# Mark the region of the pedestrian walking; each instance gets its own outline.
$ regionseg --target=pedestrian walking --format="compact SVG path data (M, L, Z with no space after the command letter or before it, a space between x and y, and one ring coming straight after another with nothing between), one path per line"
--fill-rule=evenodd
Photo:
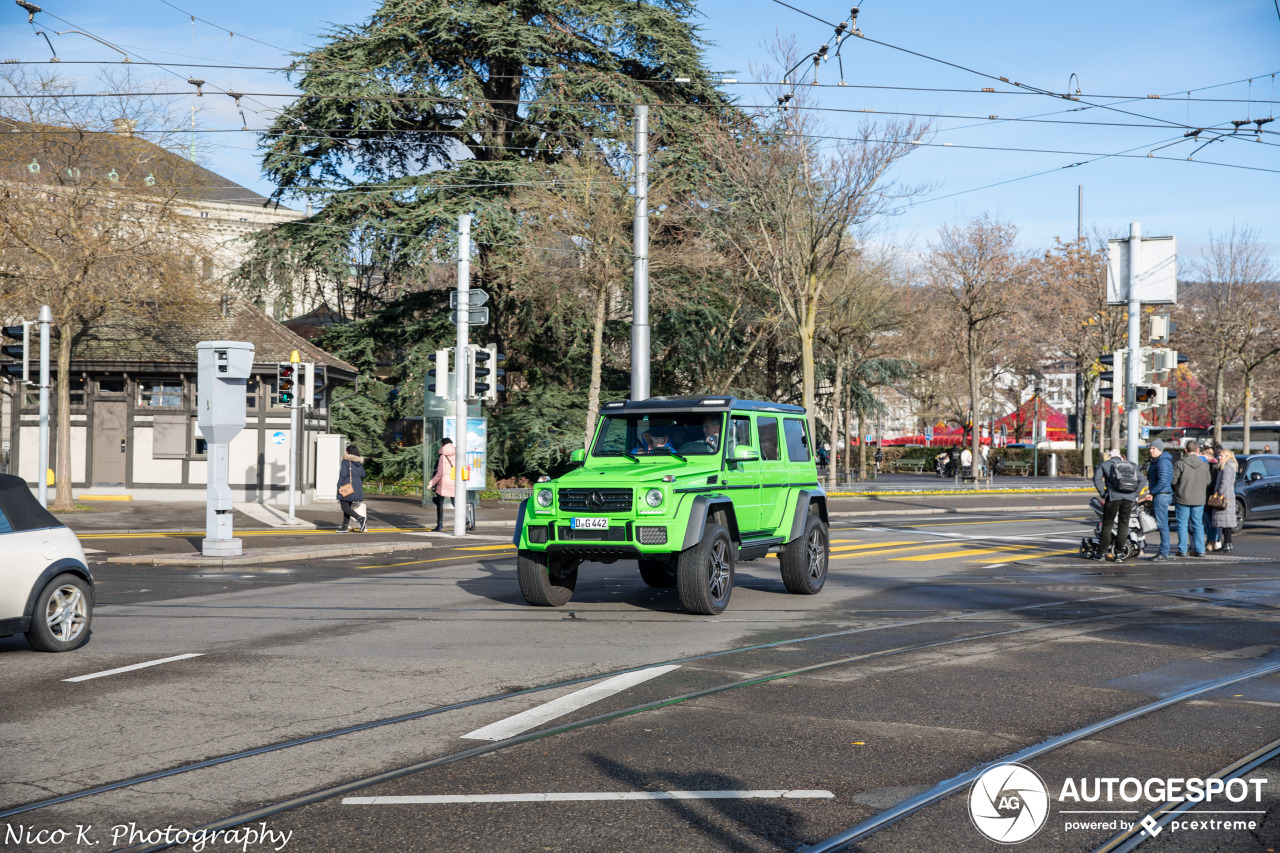
M1149 496L1160 539L1158 553L1150 559L1161 563L1170 559L1171 544L1168 511L1172 500L1173 462L1169 454L1165 452L1165 442L1156 438L1149 446L1151 460L1148 466L1147 473Z
M981 457L981 464L982 474L984 477L988 475L989 465L989 457L990 445L982 445L980 449Z
M1128 535L1129 524L1135 503L1143 490L1147 485L1147 481L1136 464L1125 459L1119 450L1114 448L1109 451L1109 457L1095 471L1093 482L1104 503L1101 532L1097 559L1115 560L1112 544L1114 524L1117 537L1123 541Z
M341 525L337 528L337 532L366 532L368 524L367 510L364 506L363 481L365 474L363 464L364 458L358 454L358 450L355 444L348 444L342 458L337 485L337 494L343 513Z
M443 507L445 498L449 498L451 506L457 506L453 499L455 495L455 479L454 468L456 459L455 454L455 449L452 439L444 438L441 445L435 473L428 485L434 492L432 500L436 508L436 525L431 532L443 532Z
M1174 466L1172 486L1175 514L1179 538L1179 556L1203 557L1205 548L1205 540L1203 507L1210 481L1209 466L1199 454L1199 443L1191 439L1185 446L1185 453Z
M881 469L881 465L883 461L883 453L881 448L878 445L874 456L875 468L875 472L878 477Z
M1212 524L1220 534L1220 541L1215 541L1214 550L1234 551L1232 537L1238 522L1235 497L1235 485L1238 474L1238 463L1232 450L1224 447L1218 454L1218 471L1215 485L1208 503L1213 506Z

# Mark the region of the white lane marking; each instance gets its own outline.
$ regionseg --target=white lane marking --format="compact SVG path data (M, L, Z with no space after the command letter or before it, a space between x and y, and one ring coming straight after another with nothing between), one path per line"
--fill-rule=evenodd
M834 798L834 793L824 790L706 790L700 791L589 792L577 793L540 793L461 795L348 797L342 799L344 805L443 804L466 803L557 802L648 800L771 799Z
M628 688L678 668L680 665L665 665L616 676L479 729L462 736L467 739L498 741L511 737L585 706L601 700Z
M203 653L190 653L141 663L100 672L64 679L63 682L78 682L124 673L170 662L203 656Z

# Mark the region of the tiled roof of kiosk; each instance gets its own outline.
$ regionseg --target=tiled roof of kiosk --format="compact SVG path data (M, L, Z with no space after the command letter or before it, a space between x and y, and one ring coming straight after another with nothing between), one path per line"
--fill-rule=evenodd
M231 299L225 317L215 308L206 315L187 322L158 323L148 318L127 315L109 316L95 323L76 343L73 350L73 360L79 370L88 367L85 362L108 363L163 363L195 365L196 345L199 341L232 340L249 342L255 345L254 363L261 364L288 361L292 350L298 350L302 361L320 364L355 376L357 368L330 354L296 334L252 304Z

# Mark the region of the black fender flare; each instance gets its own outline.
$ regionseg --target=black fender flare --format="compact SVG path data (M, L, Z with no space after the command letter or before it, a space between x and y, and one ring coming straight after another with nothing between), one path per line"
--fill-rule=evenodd
M522 536L525 518L527 504L530 498L524 498L519 505L513 537L512 544L519 547Z
M703 529L710 514L717 509L725 509L728 521L729 533L735 544L741 544L741 539L731 498L720 496L697 495L693 500L681 550L687 550L701 541Z
M63 558L51 564L42 572L33 585L24 609L23 620L29 626L37 598L47 585L57 576L65 573L74 575L85 581L88 586L90 605L95 604L95 588L92 576L87 567L82 563L72 558Z
M793 541L803 535L805 522L811 506L816 504L819 516L824 524L829 524L828 510L826 502L826 495L824 490L802 490L798 492L790 533L787 542Z

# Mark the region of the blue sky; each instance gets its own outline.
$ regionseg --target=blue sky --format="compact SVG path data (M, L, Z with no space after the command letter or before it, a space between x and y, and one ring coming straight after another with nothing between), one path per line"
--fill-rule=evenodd
M857 23L867 37L997 77L1063 93L1073 73L1084 95L1078 104L1039 94L1003 94L1014 87L943 63L859 39L845 44L845 88L823 88L809 93L830 135L848 134L861 121L895 112L969 117L932 119L934 145L916 150L895 173L904 182L930 184L930 192L883 226L886 237L922 249L938 227L984 213L1020 226L1022 246L1035 250L1076 234L1077 186L1083 184L1085 229L1127 235L1129 221L1140 221L1146 235L1175 234L1182 264L1197 256L1209 236L1246 223L1257 227L1275 257L1280 251L1280 121L1269 125L1260 145L1248 134L1210 144L1187 162L1196 143L1182 141L1147 158L1146 154L1187 129L1274 115L1280 95L1280 16L1273 0L1047 3L935 0L864 0ZM68 23L37 14L63 60L119 59L119 54L82 36L53 32L77 28L116 43L134 55L135 74L184 90L188 67L178 64L173 78L143 65L142 61L280 66L286 57L279 48L299 50L318 43L329 22L358 23L377 6L367 0L279 0L272 2L173 0L175 6L236 32L235 36L200 22L159 0L114 4L93 0L42 0L43 9ZM828 26L768 0L701 0L699 7L710 67L746 82L769 60L766 44L791 37L805 53L829 38ZM206 134L212 144L205 161L211 168L266 195L272 188L260 177L252 133ZM0 6L0 59L46 60L49 51L15 5ZM291 91L283 77L265 72L194 69L217 88L256 92ZM174 99L179 110L198 105L204 127L239 128L239 115L225 94ZM828 0L798 0L792 4L827 22L844 20L850 7ZM265 106L283 104L282 98L243 102L250 128L267 124ZM744 103L763 103L762 86L726 86ZM819 82L840 82L835 62L821 67ZM1055 121L1098 122L1086 125L1006 121L1036 116ZM92 66L62 64L60 72L84 75ZM862 87L876 86L955 91L907 91ZM1130 155L1065 166L1124 151ZM1102 95L1136 96L1127 103Z

